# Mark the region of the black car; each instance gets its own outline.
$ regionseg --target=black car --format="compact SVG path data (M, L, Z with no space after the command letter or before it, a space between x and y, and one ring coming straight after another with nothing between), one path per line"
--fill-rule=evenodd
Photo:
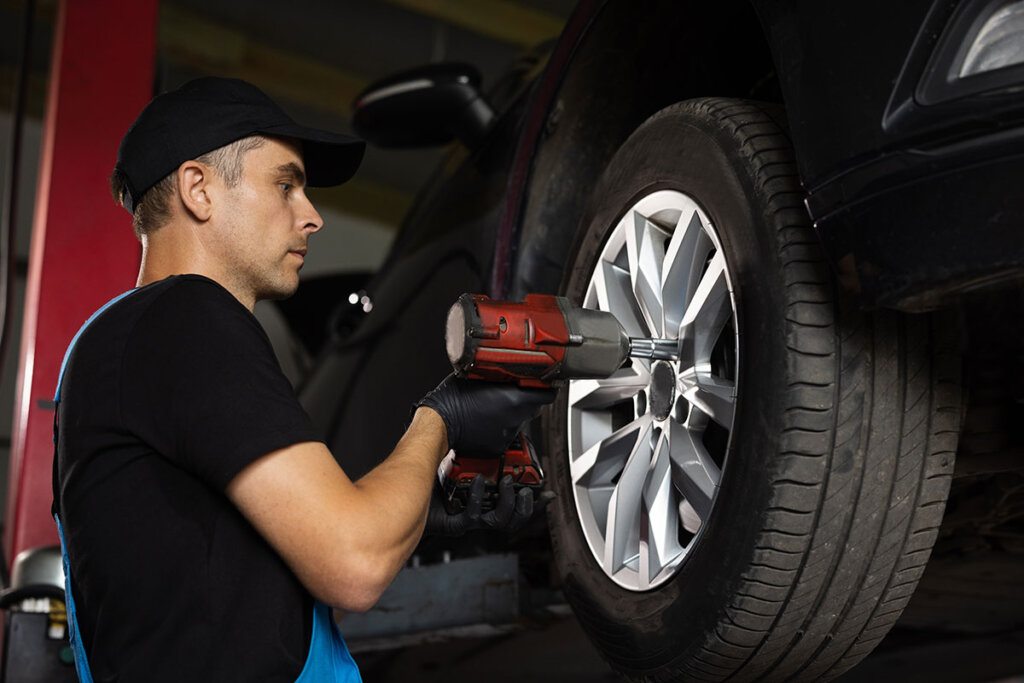
M536 535L512 538L511 547L555 561L559 587L591 639L614 668L632 680L828 680L869 654L899 619L928 564L995 558L1019 571L1024 555L1022 451L1024 216L1024 8L1023 0L786 1L721 2L583 0L557 42L528 55L482 95L475 71L464 65L431 65L375 84L356 101L355 128L374 145L409 146L455 142L404 223L386 263L349 303L348 291L334 290L328 336L306 338L320 354L299 395L352 477L365 472L398 441L413 402L450 370L443 348L444 313L463 291L516 300L531 292L560 294L584 306L613 312L632 336L677 340L676 360L634 360L608 379L570 382L533 432L547 473L549 544L536 545ZM493 539L452 545L452 552L483 553L506 547ZM946 618L948 628L993 626L962 610ZM1020 623L1020 591L1002 594ZM527 571L530 582L548 583L545 571ZM287 314L303 310L302 292Z

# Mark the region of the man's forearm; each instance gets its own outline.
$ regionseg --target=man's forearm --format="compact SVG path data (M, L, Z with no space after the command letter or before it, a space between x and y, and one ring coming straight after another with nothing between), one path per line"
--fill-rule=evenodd
M415 548L424 528L430 498L438 466L448 450L445 424L433 409L422 407L416 410L411 425L388 458L354 484L360 491L373 499L391 501L380 513L394 519L395 574L400 569Z

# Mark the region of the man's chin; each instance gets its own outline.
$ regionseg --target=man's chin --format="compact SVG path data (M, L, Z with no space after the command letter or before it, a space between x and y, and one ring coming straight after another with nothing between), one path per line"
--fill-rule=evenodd
M284 283L275 283L275 285L265 289L258 298L260 300L281 300L286 299L294 295L300 285L297 277L294 282Z

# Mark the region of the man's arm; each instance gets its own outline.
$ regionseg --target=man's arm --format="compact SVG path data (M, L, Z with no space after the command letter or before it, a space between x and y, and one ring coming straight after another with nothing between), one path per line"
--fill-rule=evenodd
M267 454L243 469L227 486L227 495L291 568L306 588L322 602L351 611L364 611L370 608L404 565L421 537L438 464L449 449L445 423L436 411L422 406L416 412L409 428L389 458L359 480L352 483L323 443L304 442Z

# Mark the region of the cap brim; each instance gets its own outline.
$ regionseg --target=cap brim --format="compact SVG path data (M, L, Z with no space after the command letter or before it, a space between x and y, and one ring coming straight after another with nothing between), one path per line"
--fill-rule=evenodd
M365 142L355 137L322 130L287 124L265 128L258 132L270 135L294 138L302 142L307 185L313 187L328 187L342 184L353 176L361 163L365 152Z

